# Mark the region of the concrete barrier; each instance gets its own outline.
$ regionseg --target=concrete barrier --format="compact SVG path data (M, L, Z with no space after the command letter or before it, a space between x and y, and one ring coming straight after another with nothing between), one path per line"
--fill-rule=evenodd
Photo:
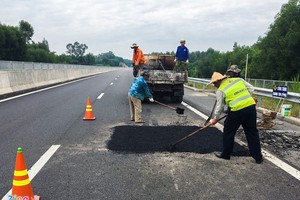
M28 69L24 70L4 71L0 71L0 95L3 95L11 93L18 92L25 90L32 89L44 86L60 83L84 77L115 70L122 69L115 67L96 67L98 68L66 69Z

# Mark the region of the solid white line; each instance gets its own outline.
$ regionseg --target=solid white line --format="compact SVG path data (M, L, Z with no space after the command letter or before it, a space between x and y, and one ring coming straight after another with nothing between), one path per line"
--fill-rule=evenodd
M82 81L86 79L93 78L91 77L87 77L82 79L72 81L65 83L64 83L57 85L49 87L34 91L26 93L19 95L4 99L0 100L0 103L3 102L18 98L29 95L40 92L44 91L58 87L74 83L80 81Z
M30 170L28 170L29 179L32 180L42 168L52 156L57 150L61 145L52 145L40 158L32 167ZM12 189L10 189L6 195L2 198L2 200L6 200L10 197L8 196L11 195Z
M105 93L101 93L97 98L97 99L101 99L104 94Z
M300 180L300 171L293 167L289 165L275 156L264 149L262 149L262 154L263 154L265 159L269 160L271 162L275 165L283 170L297 179ZM195 113L206 120L209 117L207 116L191 106L184 102L182 102L182 104ZM215 124L217 125L213 125L217 128L222 132L223 132L223 125L219 123ZM247 146L246 143L245 143L238 139L235 139L235 141L239 144L243 146Z
M53 86L49 87L34 91L26 93L19 95L4 99L0 100L0 103L3 102L18 98L32 94L44 91L58 87L70 84L81 81L88 79L93 78L96 76L98 76L104 73L108 72L110 71L105 71L101 72L97 75L92 76L76 80L68 82Z

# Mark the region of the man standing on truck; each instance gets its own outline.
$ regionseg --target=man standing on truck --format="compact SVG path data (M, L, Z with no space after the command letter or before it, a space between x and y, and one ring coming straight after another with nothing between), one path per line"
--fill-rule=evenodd
M134 51L133 52L132 62L133 68L133 76L136 77L138 73L139 69L143 69L144 63L145 63L145 59L144 55L142 51L136 43L133 43L131 47Z
M179 72L180 71L186 71L188 70L187 66L189 62L189 51L187 47L185 45L185 41L186 40L182 39L180 41L180 46L177 47L175 59L174 61L176 62L175 69L175 71Z
M149 76L150 76L148 72L144 71L139 77L135 78L134 79L129 90L128 96L129 100L130 110L131 121L135 121L135 123L144 123L144 122L141 117L142 108L142 104L141 101L144 100L145 97L149 98L150 102L154 102L154 100L146 82L149 78Z

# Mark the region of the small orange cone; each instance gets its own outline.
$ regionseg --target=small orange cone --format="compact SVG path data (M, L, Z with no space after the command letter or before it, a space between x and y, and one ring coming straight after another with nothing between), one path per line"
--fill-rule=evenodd
M37 200L41 197L38 196L33 194L32 188L30 182L28 174L24 157L22 152L22 148L20 146L17 151L16 160L15 166L13 183L12 192L12 199L20 199Z
M90 97L88 97L87 101L86 110L85 117L84 115L83 120L95 120L95 118L92 111L92 107L90 99Z

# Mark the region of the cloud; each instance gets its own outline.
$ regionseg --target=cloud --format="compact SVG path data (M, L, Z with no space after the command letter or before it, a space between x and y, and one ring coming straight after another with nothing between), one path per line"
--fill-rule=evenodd
M16 26L22 20L28 21L33 27L35 32L33 40L40 41L44 38L49 42L50 50L60 54L66 52L66 45L76 41L87 44L88 48L87 52L95 54L113 51L115 55L130 58L132 53L130 47L131 43L137 42L145 53L175 51L181 38L185 38L190 51L206 51L209 47L223 51L231 50L234 42L244 45L251 45L256 42L258 37L265 33L283 4L289 0L251 0L247 1L233 0L212 0L208 1L200 0L130 0L88 0L84 1L78 0L69 1L63 0L46 1L42 0L17 0L13 1L3 0L0 10L1 23Z

